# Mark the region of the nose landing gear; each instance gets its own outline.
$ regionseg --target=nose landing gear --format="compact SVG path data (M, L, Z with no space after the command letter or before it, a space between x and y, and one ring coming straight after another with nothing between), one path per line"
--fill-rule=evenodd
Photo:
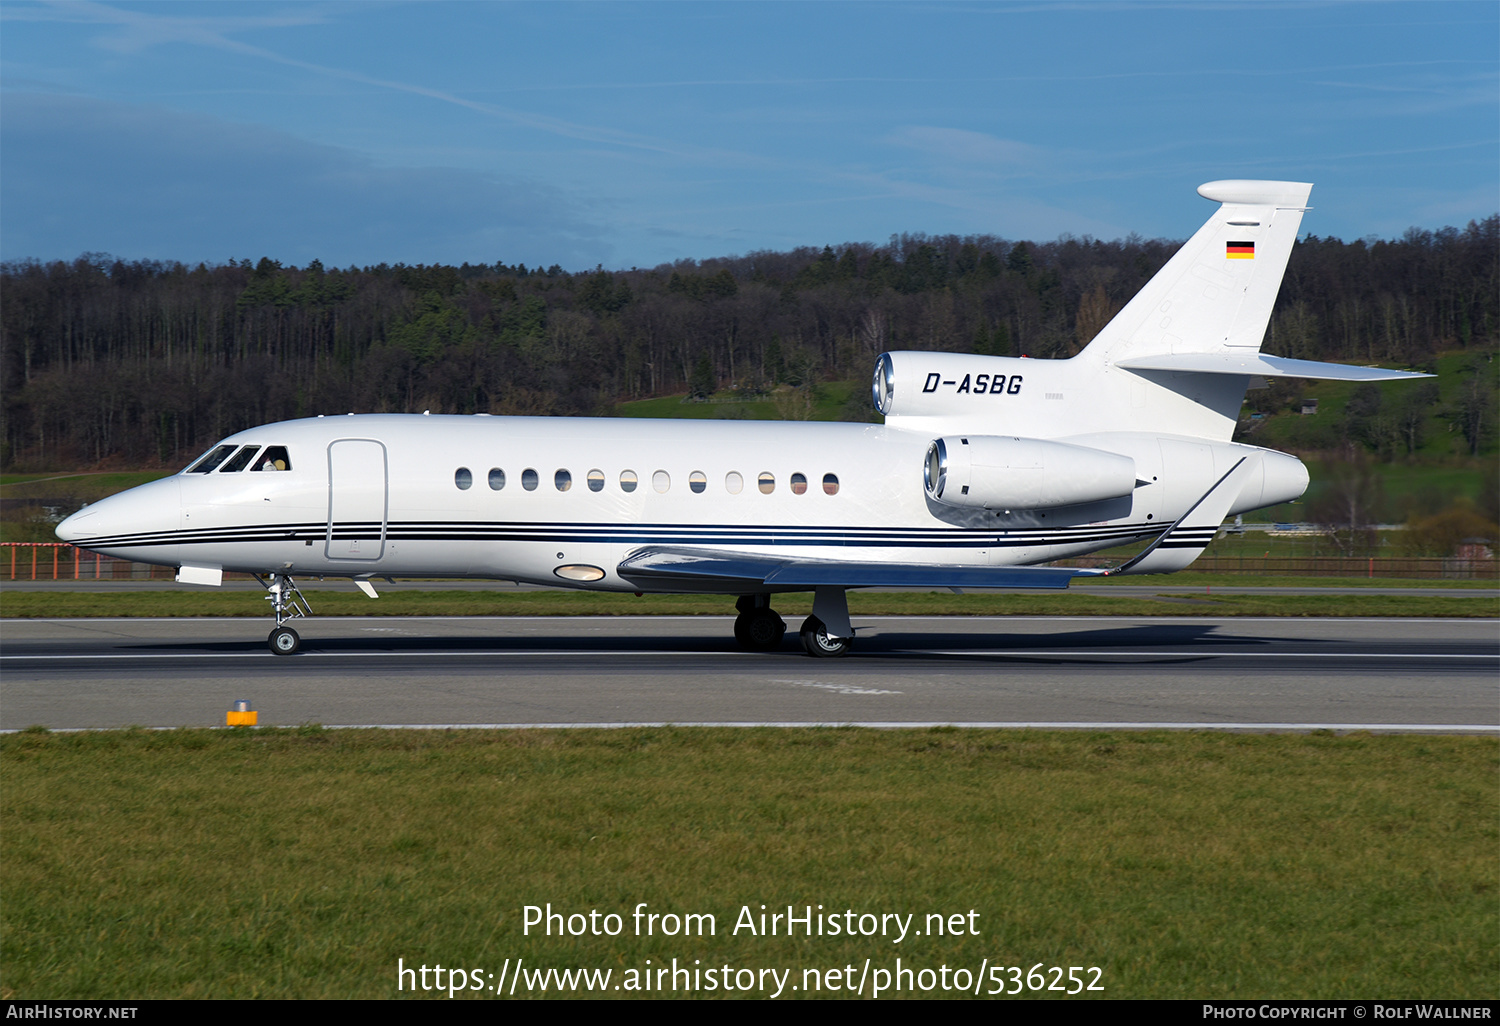
M267 601L272 602L276 625L268 637L268 647L275 655L292 655L300 649L300 637L296 631L284 623L289 619L311 615L310 606L289 575L272 572L267 580L258 575L254 577L268 590Z
M300 647L300 637L294 629L284 626L277 626L270 634L268 640L269 647L274 654L283 655L294 654Z

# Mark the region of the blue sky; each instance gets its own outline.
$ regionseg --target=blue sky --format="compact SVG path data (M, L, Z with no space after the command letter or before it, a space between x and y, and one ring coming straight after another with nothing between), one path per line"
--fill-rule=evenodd
M0 258L70 259L85 251L194 262L268 256L292 264L492 262L615 268L848 241L884 242L892 233L1186 237L1210 212L1194 187L1216 178L1280 178L1316 182L1305 230L1348 239L1466 223L1500 211L1500 5L1493 3L539 3L6 3L0 17Z

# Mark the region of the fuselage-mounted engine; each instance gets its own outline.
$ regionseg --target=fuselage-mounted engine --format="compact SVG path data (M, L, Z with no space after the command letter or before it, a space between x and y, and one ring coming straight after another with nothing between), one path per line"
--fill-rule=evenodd
M925 491L932 500L959 507L1008 510L1046 509L1130 496L1136 485L1136 468L1132 458L1093 448L1052 441L1018 437L957 435L934 440L928 448L924 474Z

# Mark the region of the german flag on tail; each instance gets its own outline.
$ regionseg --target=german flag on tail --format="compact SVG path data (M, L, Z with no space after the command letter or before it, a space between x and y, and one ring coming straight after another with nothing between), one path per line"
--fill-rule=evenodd
M1227 259L1255 259L1254 241L1227 241L1226 246L1226 251L1225 255Z

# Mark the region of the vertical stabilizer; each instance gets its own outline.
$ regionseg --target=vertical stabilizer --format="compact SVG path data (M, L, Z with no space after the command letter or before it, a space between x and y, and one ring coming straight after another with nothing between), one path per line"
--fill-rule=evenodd
M1199 195L1222 204L1209 220L1079 355L1088 361L1109 364L1135 357L1175 354L1255 353L1259 350L1312 186L1308 183L1272 181L1227 180L1207 183L1198 189Z

